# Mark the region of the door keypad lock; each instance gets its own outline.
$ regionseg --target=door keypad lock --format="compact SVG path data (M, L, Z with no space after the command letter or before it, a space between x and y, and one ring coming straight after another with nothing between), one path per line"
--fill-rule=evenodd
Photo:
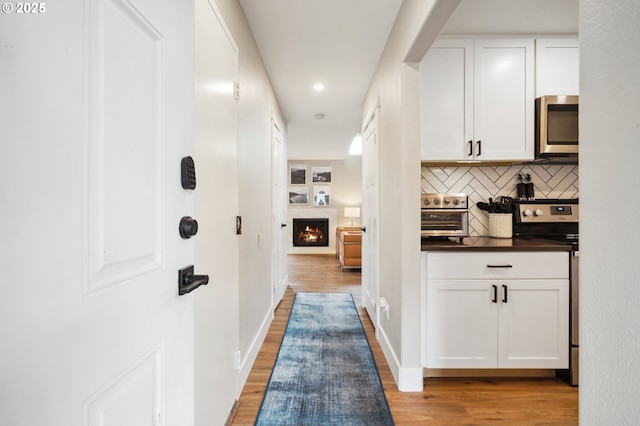
M202 285L208 284L209 280L209 275L198 275L194 274L194 268L193 264L183 268L178 271L179 272L178 281L179 295L183 295L188 293L194 290Z
M182 158L181 163L181 179L182 187L186 190L194 190L196 187L196 179L195 164L193 159L190 155Z

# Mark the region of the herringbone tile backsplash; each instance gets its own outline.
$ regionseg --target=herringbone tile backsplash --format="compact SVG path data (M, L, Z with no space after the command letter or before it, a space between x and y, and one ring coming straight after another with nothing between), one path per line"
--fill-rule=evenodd
M578 165L528 165L485 167L422 167L422 178L421 185L423 193L466 193L469 198L469 232L471 236L488 236L488 214L474 206L478 202L483 201L488 202L489 198L495 199L499 196L517 197L516 187L518 174L531 174L531 182L535 184L535 198L577 198L579 194Z

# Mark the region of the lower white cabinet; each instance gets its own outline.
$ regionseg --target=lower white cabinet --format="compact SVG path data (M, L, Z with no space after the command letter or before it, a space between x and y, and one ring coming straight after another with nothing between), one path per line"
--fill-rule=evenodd
M532 368L555 369L568 368L569 338L569 283L568 278L569 254L564 252L501 253L497 252L463 253L427 252L427 349L426 354L427 368ZM447 271L446 267L453 264L459 267ZM468 277L474 271L476 277Z

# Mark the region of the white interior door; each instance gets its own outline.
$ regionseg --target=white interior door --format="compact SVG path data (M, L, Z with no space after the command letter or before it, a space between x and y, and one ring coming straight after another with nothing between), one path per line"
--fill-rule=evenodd
M220 425L224 424L239 394L239 375L235 354L239 347L239 278L238 263L239 243L236 231L236 218L239 213L239 192L237 154L237 104L235 92L237 74L238 50L215 7L206 0L195 0L195 113L196 137L194 156L197 169L197 187L193 193L195 200L195 217L199 225L198 234L192 238L195 242L195 259L196 273L202 272L211 275L209 284L196 290L195 353L196 425Z
M379 319L378 303L379 297L379 231L378 227L379 207L379 171L378 108L376 108L364 130L363 135L363 205L362 210L363 218L362 275L363 304L371 319L377 334Z
M180 217L191 210L191 197L180 185L180 159L193 145L193 11L191 3L162 0L72 0L45 4L39 15L0 14L0 103L2 138L0 148L0 267L7 292L0 302L0 423L7 425L191 425L194 419L193 340L193 295L178 296L177 269L193 263L193 247L177 234Z
M287 215L286 186L287 182L286 169L286 152L281 125L273 118L272 123L272 199L273 205L272 209L273 225L272 270L273 277L272 282L274 291L273 306L274 310L282 298L286 289L288 278L286 261L287 251Z

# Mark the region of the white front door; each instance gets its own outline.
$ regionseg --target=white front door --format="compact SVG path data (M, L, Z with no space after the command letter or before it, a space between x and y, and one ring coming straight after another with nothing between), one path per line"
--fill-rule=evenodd
M379 109L376 108L363 132L363 155L362 159L363 169L363 236L362 259L362 282L363 304L378 333L379 314L378 304L379 294L379 234L378 224L379 210L379 144L378 137Z
M43 4L36 14L0 13L0 105L0 267L5 292L0 302L0 420L3 425L192 425L194 421L193 326L195 293L178 296L178 268L194 263L193 242L182 240L177 230L181 216L192 214L192 195L181 187L180 159L193 148L193 5L188 2L161 0L71 0Z
M195 261L196 271L210 274L210 284L195 291L196 309L195 335L196 339L195 377L196 393L196 425L223 425L240 393L236 351L239 347L239 292L238 237L236 230L236 219L239 214L239 195L237 153L237 105L235 89L238 51L217 10L208 0L195 0L195 113L196 137L194 158L197 168L197 186L193 194L195 201L195 217L199 225L198 234L192 238L195 242Z
M286 173L286 154L281 126L274 118L272 122L272 199L273 234L272 263L273 306L274 310L282 298L286 289L288 278L286 262L287 251L286 250L287 238L286 187L287 180Z

